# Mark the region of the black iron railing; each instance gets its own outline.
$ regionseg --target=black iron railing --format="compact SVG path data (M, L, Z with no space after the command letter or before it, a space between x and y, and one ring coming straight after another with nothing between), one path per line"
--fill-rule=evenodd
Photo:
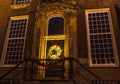
M0 77L0 81L1 80L12 72L25 62L25 60L22 61L18 64L9 70L4 74Z
M23 72L24 70L23 76L23 80L28 80L32 81L30 80L39 81L44 79L41 76L41 75L40 71L44 71L48 72L47 77L50 73L49 72L52 70L53 70L52 73L53 71L54 73L53 72L52 77L53 75L55 73L56 74L60 77L59 80L64 80L67 78L64 78L64 74L67 70L68 72L68 76L67 80L72 80L74 78L73 73L75 72L81 77L87 81L88 83L93 84L120 84L120 81L113 81L109 80L107 81L103 80L93 72L87 67L86 67L81 63L79 61L72 57L68 57L68 58L55 59L37 59L27 58L22 61L14 67L12 68L3 75L0 77L0 81L3 81L4 78L11 73L21 65L23 66ZM73 63L75 63L86 71L90 74L96 79L94 80L92 80L92 81L82 75L73 65ZM69 65L68 67L70 68L65 68L64 64L67 60ZM54 71L53 69L56 67L57 67L59 68L56 68L61 70L57 70L55 69ZM59 72L61 73L59 73L55 72L55 71L55 70L58 71ZM38 67L43 67L41 68ZM54 80L53 78L52 80Z
M44 74L47 76L50 74L52 74L51 77L54 76L56 76L60 79L64 79L64 74L65 70L64 65L65 59L61 58L62 59L30 59L30 61L26 61L25 63L24 70L24 77L22 77L26 80L43 80L43 77L41 76L41 72L45 73L44 72L44 71L49 74Z
M4 80L0 80L0 84L20 84L20 80L16 79L2 79Z
M81 63L77 60L73 58L72 58L74 62L78 64L80 66L86 71L90 73L88 74L90 74L96 78L98 80L103 80L93 72L88 68L86 67Z

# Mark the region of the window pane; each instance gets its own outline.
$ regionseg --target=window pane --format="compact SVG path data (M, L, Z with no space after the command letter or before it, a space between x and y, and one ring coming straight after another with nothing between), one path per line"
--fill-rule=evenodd
M30 3L30 0L15 0L15 4L19 4Z
M64 19L60 17L53 17L55 18L51 18L49 21L48 30L48 35L57 35L65 33L64 32Z
M113 47L112 38L111 34L110 25L109 20L110 22L108 15L108 11L103 11L105 12L100 11L102 12L92 12L88 13L88 27L89 35L91 52L92 64L113 64L115 63Z
M47 58L50 59L48 58L53 59L58 59L65 54L63 53L64 51L64 40L50 40L48 41L47 42L47 51L46 49L47 53Z
M26 18L22 19L24 18L17 18L19 19L11 20L10 30L9 33L8 42L6 50L6 54L4 62L5 65L11 65L18 64L22 59L24 47L25 37L26 30L27 24L27 19Z

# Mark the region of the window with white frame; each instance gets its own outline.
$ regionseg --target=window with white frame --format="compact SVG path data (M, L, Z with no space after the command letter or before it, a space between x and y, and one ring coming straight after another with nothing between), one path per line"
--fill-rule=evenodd
M30 4L32 0L13 0L13 4L12 2L11 7L13 9L20 9L25 8L29 6L30 6Z
M87 10L85 11L86 15L87 31L88 46L88 50L89 60L90 66L105 66L107 67L112 66L116 66L118 65L117 52L115 42L115 40L112 24L110 12L110 9L109 8L105 8L103 9L99 9Z
M14 4L23 4L30 3L31 0L14 0Z
M26 32L28 23L28 15L24 15L26 16L22 16L10 17L9 24L8 28L5 42L3 51L2 55L4 60L3 61L3 65L15 65L21 62L22 58L23 58L24 50L26 36Z

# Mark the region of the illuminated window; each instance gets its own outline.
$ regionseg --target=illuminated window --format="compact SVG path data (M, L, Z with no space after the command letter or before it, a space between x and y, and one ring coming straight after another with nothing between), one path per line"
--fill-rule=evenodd
M47 34L46 38L47 36L46 47L46 56L47 54L46 58L49 59L49 58L54 59L58 59L62 56L64 55L64 38L65 40L64 33L64 19L61 17L59 17L55 16L57 17L53 17L49 19L48 20L48 26L47 30L48 29Z
M61 17L54 17L49 20L48 31L48 35L57 35L65 33L64 32L64 19Z
M22 9L27 7L31 5L30 4L32 0L13 0L13 4L12 2L11 7L13 9Z
M88 52L90 59L90 65L96 66L94 65L96 65L99 66L97 65L104 66L111 66L119 64L117 62L117 58L116 54L117 55L114 36L113 32L114 33L112 28L112 24L110 16L110 12L109 9L99 9L97 10L86 10L86 16L87 22L88 26L87 24L88 40L88 44L89 48L88 51L90 52Z
M26 34L28 20L28 16L19 16L15 17L11 17L10 20L9 24L8 31L6 38L5 45L4 43L3 56L4 60L3 64L6 65L14 65L19 63L22 59L24 53L24 49Z
M30 3L30 0L14 0L14 4L21 4Z
M48 40L47 43L47 51L45 52L49 52L47 54L47 59L60 59L64 54L63 55L64 51L64 40Z

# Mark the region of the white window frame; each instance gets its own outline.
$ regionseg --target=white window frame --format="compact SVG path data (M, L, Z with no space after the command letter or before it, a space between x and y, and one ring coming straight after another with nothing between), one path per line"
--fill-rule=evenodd
M29 0L29 2L27 3L19 3L22 4L28 4L33 0ZM13 2L14 6L15 4L18 5L16 4L17 0L14 0ZM26 0L24 0L24 1L25 1Z
M29 4L33 1L31 0L27 3L24 3L16 4L16 0L13 0L13 4L11 4L11 8L14 9L20 9L25 8L31 5Z
M100 9L93 9L85 10L86 20L86 26L87 34L87 38L88 42L87 40L88 44L88 52L89 66L92 67L118 67L119 65L119 63L118 58L116 45L114 33L112 22L112 20L110 12L110 8L102 8ZM88 15L90 13L99 13L100 12L108 12L109 23L110 29L112 31L110 31L112 38L113 50L114 58L115 60L114 59L115 63L113 64L92 64L92 58L91 53L90 40L89 26Z
M2 52L2 59L1 59L1 62L0 64L2 67L9 67L9 66L11 67L16 65L6 65L4 64L6 53L7 52L7 45L8 45L8 41L9 41L9 33L10 33L11 22L12 22L12 20L27 19L27 23L26 23L26 31L25 31L25 36L24 37L22 37L24 39L23 54L22 54L22 58L23 58L23 54L24 54L25 42L26 41L26 33L27 33L28 21L29 20L29 15L23 15L23 16L14 16L14 17L10 17L10 19L9 19L8 29L7 29L6 38L5 38L4 47ZM16 37L19 38L19 37ZM20 38L21 38L21 37ZM13 39L14 39L14 38Z

